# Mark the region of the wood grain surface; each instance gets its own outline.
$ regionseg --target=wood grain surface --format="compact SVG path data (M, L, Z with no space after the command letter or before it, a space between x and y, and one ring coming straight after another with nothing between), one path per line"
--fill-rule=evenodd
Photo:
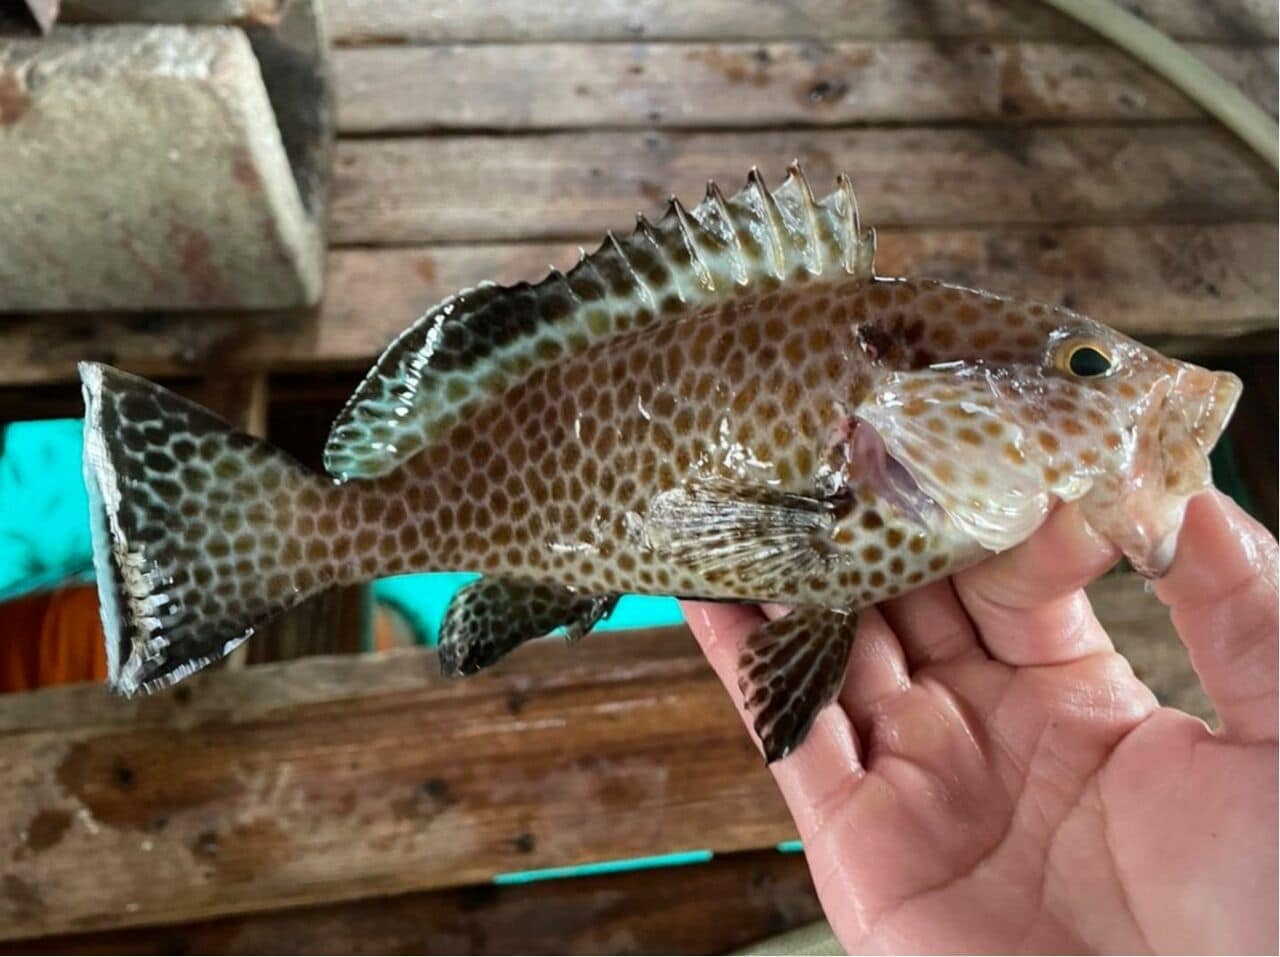
M1178 123L1133 128L1109 125L948 128L925 127L789 130L732 133L612 132L343 140L337 148L330 240L337 244L395 244L599 236L607 229L629 228L637 211L660 209L670 194L698 202L709 178L736 192L752 166L759 165L771 185L781 181L787 162L801 160L818 195L829 193L840 170L852 177L865 223L879 228L904 225L963 226L1003 224L1113 224L1251 221L1275 223L1276 174L1214 123Z
M269 953L316 954L726 954L762 938L820 919L822 915L803 856L769 850L724 856L673 871L663 868L509 887L486 885L341 902L269 913L243 915L183 925L66 936L24 942L0 951L45 954L209 954L254 955Z
M174 689L144 699L118 700L96 685L14 695L0 714L0 817L15 826L0 834L0 939L110 927L162 923L487 882L496 873L698 849L729 852L769 847L794 836L794 829L765 767L718 682L684 629L608 634L572 647L554 638L522 647L496 668L460 683L439 678L433 651L417 649L366 656L319 657L197 676ZM1129 575L1101 581L1092 592L1099 615L1122 645L1145 648L1144 672L1166 699L1207 714L1164 608Z
M1274 224L1237 224L1092 227L1033 226L966 229L888 229L879 231L878 267L881 274L929 276L1067 305L1174 351L1197 350L1209 338L1228 348L1246 335L1245 348L1274 347L1277 244ZM485 278L505 282L541 279L551 263L565 268L577 259L577 243L553 241L332 250L329 259L329 292L316 316L106 315L43 316L5 319L5 349L0 350L0 381L29 384L73 381L76 361L91 357L154 377L171 378L209 369L363 370L392 338L436 301ZM44 399L47 414L73 414L79 396L69 391L62 407ZM9 409L0 403L0 416L20 414L41 392Z
M910 37L949 39L968 37L1083 40L1092 37L1086 29L1035 0L700 0L696 4L674 0L492 0L481 4L471 0L328 0L328 11L337 43L389 43L469 41L524 41L553 39L631 41L646 39L718 40L769 39L883 40ZM1277 37L1277 9L1269 0L1124 0L1125 6L1159 28L1182 40L1265 40Z
M928 39L881 43L863 40L828 43L616 43L458 44L339 48L334 62L340 130L352 134L480 129L517 130L611 127L763 128L877 122L895 123L1166 120L1202 118L1200 109L1124 53L1108 45L972 40L941 45ZM1273 41L1263 45L1194 44L1190 50L1274 114L1276 102L1276 49Z

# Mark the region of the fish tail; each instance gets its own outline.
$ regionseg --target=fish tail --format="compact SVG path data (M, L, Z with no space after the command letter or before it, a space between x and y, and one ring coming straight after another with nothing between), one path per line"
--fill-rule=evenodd
M93 548L111 687L125 694L154 690L177 681L229 653L263 623L319 591L345 579L344 570L323 545L325 525L334 526L347 491L302 466L278 448L235 429L209 411L150 382L101 364L82 363L79 368L86 408L84 470L90 505Z

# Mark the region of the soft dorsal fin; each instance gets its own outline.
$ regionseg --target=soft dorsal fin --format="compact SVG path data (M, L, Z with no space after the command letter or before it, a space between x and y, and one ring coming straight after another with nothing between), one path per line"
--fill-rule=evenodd
M462 292L432 308L387 348L334 422L324 453L325 469L342 480L384 475L444 435L488 397L504 391L534 369L583 350L601 339L686 315L687 310L767 279L782 282L795 275L842 274L871 277L875 237L861 229L852 187L845 176L838 177L838 190L817 202L797 164L791 164L786 180L772 193L754 169L745 188L727 200L712 183L703 202L688 211L673 197L662 219L654 224L640 216L635 230L625 238L609 233L601 246L566 273L554 269L542 282L499 286L490 282Z

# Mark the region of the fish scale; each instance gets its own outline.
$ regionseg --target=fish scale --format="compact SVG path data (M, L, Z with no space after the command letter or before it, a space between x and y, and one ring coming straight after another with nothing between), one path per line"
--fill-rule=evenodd
M839 687L860 611L1024 541L1058 502L1079 500L1085 517L1150 576L1168 568L1187 499L1210 483L1207 457L1240 395L1238 379L1172 360L1072 310L928 280L875 277L872 236L860 228L849 182L820 203L794 167L772 193L757 173L730 199L713 187L693 211L673 202L663 219L606 241L567 273L552 272L542 283L475 287L433 308L389 347L336 420L324 457L333 478L312 474L278 450L151 383L101 365L85 364L86 468L111 683L126 694L171 683L223 655L265 621L325 588L408 572L467 569L485 576L455 597L442 628L440 658L445 673L466 674L489 665L523 642L559 630L578 638L626 592L789 604L795 610L748 636L739 666L744 698L769 761L789 754Z

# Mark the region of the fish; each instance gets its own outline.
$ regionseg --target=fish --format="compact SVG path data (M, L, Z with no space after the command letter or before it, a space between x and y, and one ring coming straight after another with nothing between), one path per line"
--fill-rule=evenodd
M714 185L692 210L673 198L661 219L606 239L568 271L508 286L482 282L433 306L384 351L334 422L319 473L158 385L102 364L79 366L85 404L85 471L110 685L125 695L167 686L229 653L262 624L326 588L411 572L472 570L483 576L454 596L441 629L438 658L445 675L475 674L529 640L559 631L579 640L627 593L786 604L791 613L761 626L742 645L739 669L745 705L769 762L793 752L842 680L860 612L1025 541L1058 503L1070 502L1147 577L1169 568L1188 499L1212 483L1208 459L1242 392L1238 378L1171 358L1063 305L1013 298L932 279L884 277L875 273L875 233L863 227L848 177L820 201L794 163L774 190L756 169L730 198Z

